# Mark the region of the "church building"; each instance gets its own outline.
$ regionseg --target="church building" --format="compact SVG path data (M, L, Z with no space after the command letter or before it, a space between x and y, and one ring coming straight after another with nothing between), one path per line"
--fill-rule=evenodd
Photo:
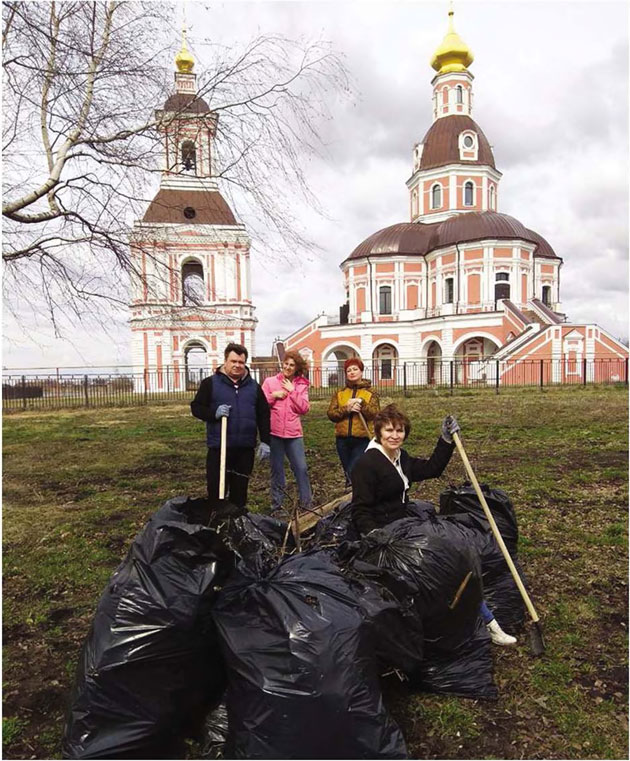
M223 361L223 348L231 341L245 345L253 355L256 320L251 296L250 240L244 225L239 223L220 192L216 176L214 141L219 117L197 93L194 60L187 49L184 35L181 51L176 55L175 91L155 114L162 139L162 171L159 189L142 218L135 223L130 243L134 275L130 302L134 373L144 378L142 384L147 391L163 391L196 387L200 379Z
M467 373L470 379L496 380L497 367L501 382L517 381L532 360L551 360L547 382L567 382L583 372L584 360L602 359L623 360L629 355L626 347L599 326L568 322L561 309L560 274L563 261L544 237L515 218L500 212L500 174L488 138L473 118L473 54L454 29L451 8L447 34L433 56L432 105L433 122L421 142L413 147L411 175L407 181L409 193L409 220L378 230L358 245L340 265L347 299L337 316L320 315L284 339L282 348L298 350L316 366L332 369L348 357L359 356L371 368L373 381L392 380L395 366L421 359L427 368L427 383L444 381L435 375L449 370L447 360L455 360L459 376ZM593 375L605 371L605 363L590 364L591 380L615 380Z

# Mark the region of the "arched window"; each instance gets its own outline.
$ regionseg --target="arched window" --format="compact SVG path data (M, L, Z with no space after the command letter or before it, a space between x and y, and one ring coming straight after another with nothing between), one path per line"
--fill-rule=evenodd
M382 315L388 315L392 314L392 291L391 286L381 286L379 289L379 313Z
M182 266L182 301L183 305L197 306L205 303L205 288L203 266L198 260L189 260Z
M438 182L431 188L431 208L436 209L441 208L442 204L442 187Z
M456 86L456 100L457 104L462 104L463 102L463 89L461 85Z
M546 306L551 307L551 286L546 285L542 287L542 301Z
M494 185L490 185L489 192L489 208L490 210L494 210L496 201L495 200L495 189Z
M196 174L196 152L195 143L191 140L186 140L182 143L181 150L181 158L182 170L186 172L191 172L192 174Z
M472 181L467 181L464 186L464 206L474 206L474 185Z

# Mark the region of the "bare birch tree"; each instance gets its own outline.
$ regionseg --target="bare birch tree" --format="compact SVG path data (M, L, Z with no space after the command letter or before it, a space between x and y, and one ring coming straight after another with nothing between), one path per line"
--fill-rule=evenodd
M128 277L132 267L127 240L134 219L141 217L156 186L161 148L154 115L172 87L175 11L165 3L52 0L48 3L3 2L3 161L3 250L5 303L20 320L25 300L36 309L42 306L57 330L58 320L99 314L98 301L126 305ZM278 37L265 36L247 42L240 51L221 47L217 40L199 41L205 59L198 62L200 94L220 118L216 147L224 186L232 187L237 210L254 210L261 228L277 233L289 249L314 247L292 214L292 199L297 191L315 207L316 199L311 196L304 168L304 158L323 149L317 128L328 115L326 99L348 91L347 74L340 58L322 43L304 44Z

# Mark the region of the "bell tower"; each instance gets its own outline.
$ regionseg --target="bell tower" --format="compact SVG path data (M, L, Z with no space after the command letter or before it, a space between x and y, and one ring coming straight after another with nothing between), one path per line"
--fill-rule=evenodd
M142 219L135 223L130 242L133 271L130 305L134 372L142 375L144 389L158 392L196 387L200 379L222 362L224 346L231 341L243 344L253 355L256 320L251 299L250 240L244 225L240 224L220 192L216 174L214 146L218 117L198 93L193 58L188 50L184 31L181 49L175 58L175 91L155 113L162 146L162 170L159 188Z
M474 78L469 68L474 59L472 52L455 30L453 21L454 13L451 3L448 15L448 31L429 62L436 73L432 80L432 105L433 123L421 142L414 145L412 175L407 181L410 196L410 222L438 223L460 214L470 212L498 211L498 186L502 174L496 169L492 149L484 133L472 118L473 93L472 84Z

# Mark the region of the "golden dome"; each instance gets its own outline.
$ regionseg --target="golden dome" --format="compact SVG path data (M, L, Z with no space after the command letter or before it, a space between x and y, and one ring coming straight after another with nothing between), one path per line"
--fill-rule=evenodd
M191 73L194 67L194 60L186 45L186 35L185 30L182 30L182 47L175 57L175 61L177 68L180 73Z
M449 20L449 26L448 31L440 45L435 52L431 60L431 66L440 74L451 72L465 71L474 59L472 52L457 33L454 31L453 20L454 12L452 8L448 12Z

